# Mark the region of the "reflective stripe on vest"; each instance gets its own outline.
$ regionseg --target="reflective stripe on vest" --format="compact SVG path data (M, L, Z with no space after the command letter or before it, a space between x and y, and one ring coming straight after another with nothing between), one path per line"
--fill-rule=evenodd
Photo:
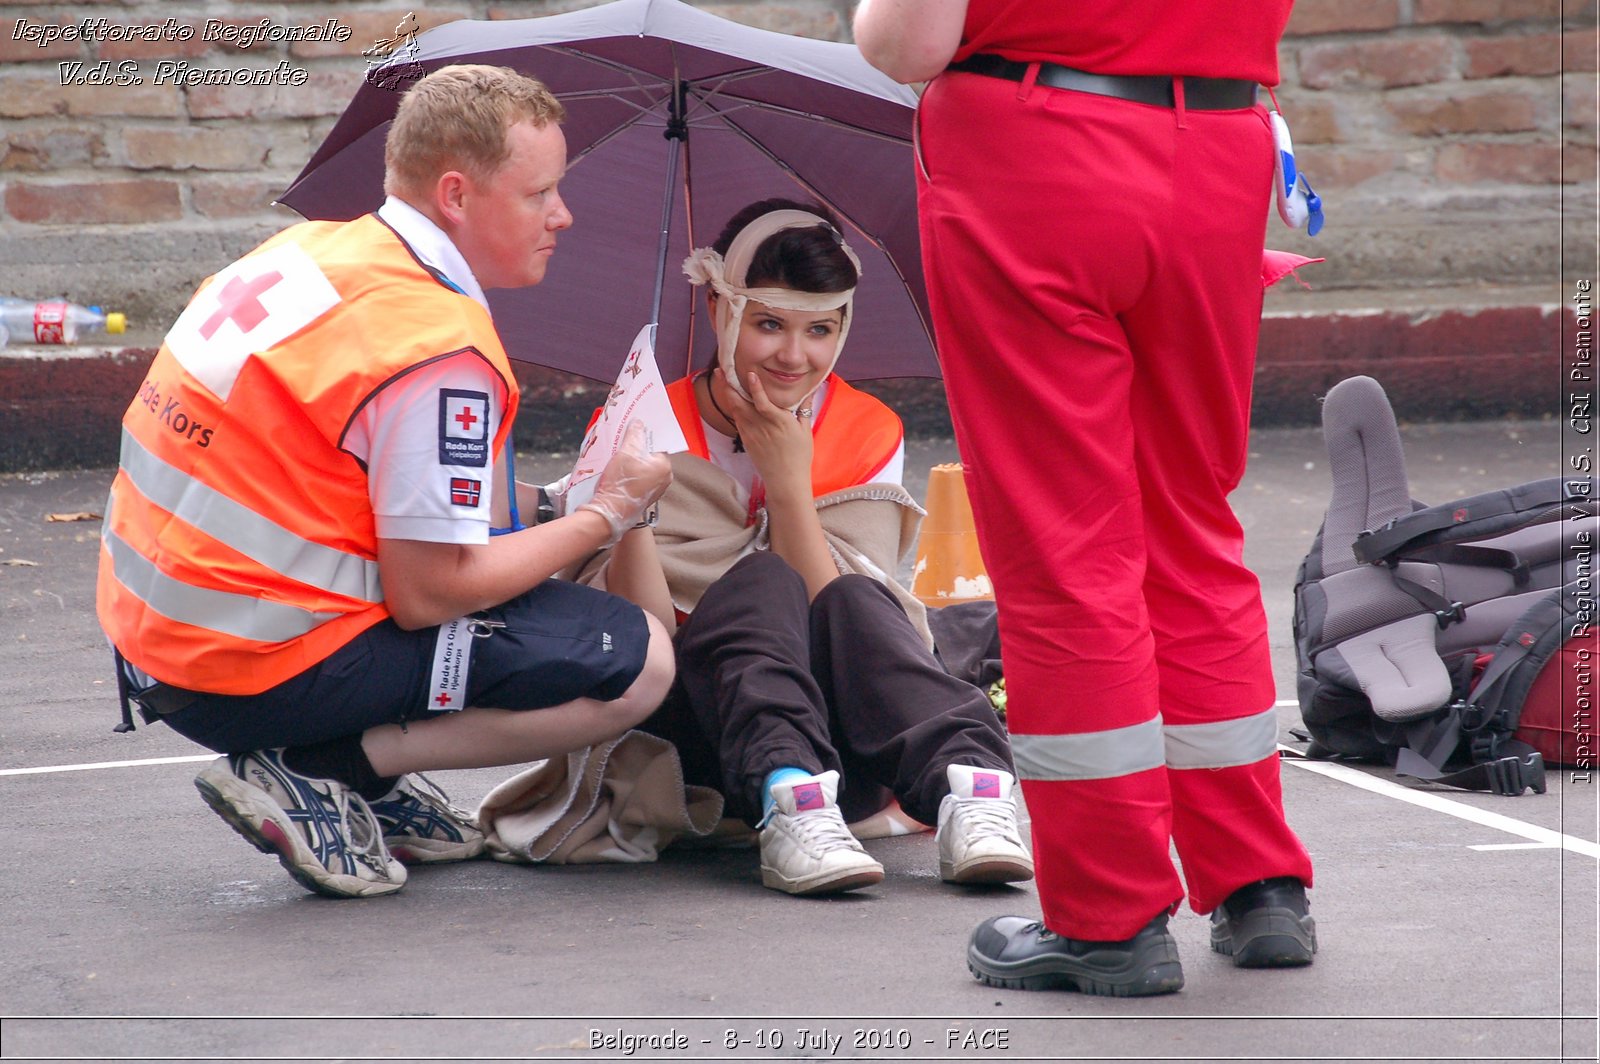
M318 613L248 595L198 588L168 576L107 528L102 537L112 560L114 578L151 609L170 619L244 639L276 643L295 639L340 616L336 613Z
M374 603L383 601L377 562L306 540L178 470L151 453L124 429L119 463L131 482L145 498L221 543L291 579L331 593ZM162 609L161 613L180 621L241 635L236 629L206 623ZM275 642L282 637L251 635L246 637ZM118 569L117 576L125 586L133 586Z
M1276 753L1277 712L1270 708L1262 713L1226 721L1191 725L1164 725L1159 716L1138 724L1100 731L1070 734L1011 734L1010 741L1019 778L1041 781L1073 781L1116 778L1161 767L1184 770L1225 768L1253 764Z

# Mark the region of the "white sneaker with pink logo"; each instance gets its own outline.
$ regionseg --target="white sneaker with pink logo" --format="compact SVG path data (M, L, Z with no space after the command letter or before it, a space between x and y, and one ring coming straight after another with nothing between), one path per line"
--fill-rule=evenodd
M1033 860L1022 840L1017 818L1014 775L1006 771L951 763L946 770L951 792L940 802L937 831L940 872L943 881L961 884L989 884L1030 880L1034 874Z
M883 880L883 867L871 857L849 831L836 803L839 774L833 770L776 784L770 789L776 804L759 834L762 883L768 888L799 895L837 893L875 884Z

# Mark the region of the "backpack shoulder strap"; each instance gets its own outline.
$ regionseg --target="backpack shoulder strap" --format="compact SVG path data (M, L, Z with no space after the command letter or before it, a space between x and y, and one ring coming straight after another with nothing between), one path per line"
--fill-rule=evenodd
M1380 527L1362 531L1351 546L1356 560L1368 564L1390 561L1409 551L1434 545L1488 537L1564 516L1586 516L1595 512L1594 478L1568 479L1556 476L1421 509L1395 518Z

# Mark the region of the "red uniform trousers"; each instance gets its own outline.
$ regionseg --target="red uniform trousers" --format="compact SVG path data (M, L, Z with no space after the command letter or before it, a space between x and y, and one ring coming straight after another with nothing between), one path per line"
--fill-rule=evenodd
M1123 940L1184 896L1169 850L1175 842L1195 910L1207 913L1245 882L1284 874L1311 881L1311 860L1283 819L1268 639L1258 581L1242 562L1243 533L1226 499L1245 468L1251 383L1262 299L1261 261L1273 166L1272 140L1265 110L1184 111L956 72L936 78L921 101L919 195L927 282L953 419L987 567L997 595L1014 755L1031 819L1045 925L1074 939Z

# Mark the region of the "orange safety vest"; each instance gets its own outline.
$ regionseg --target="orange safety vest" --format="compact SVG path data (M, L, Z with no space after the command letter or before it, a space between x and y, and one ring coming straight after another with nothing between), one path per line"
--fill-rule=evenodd
M499 425L464 443L441 432L441 450L465 447L483 457L486 478L515 417L519 390L487 310L422 266L402 239L373 214L347 223L309 222L290 227L206 282L172 328L123 420L121 458L105 516L97 589L99 623L125 658L158 681L208 693L246 695L265 691L327 658L364 630L389 617L378 576L377 542L365 468L340 445L363 404L394 378L441 358L471 351L486 360L506 385L506 410Z
M866 482L894 456L904 440L901 419L882 401L851 386L835 374L829 374L823 404L815 413L812 425L813 437L812 486L814 498ZM691 453L709 461L709 452L692 377L685 377L668 385L666 391Z

